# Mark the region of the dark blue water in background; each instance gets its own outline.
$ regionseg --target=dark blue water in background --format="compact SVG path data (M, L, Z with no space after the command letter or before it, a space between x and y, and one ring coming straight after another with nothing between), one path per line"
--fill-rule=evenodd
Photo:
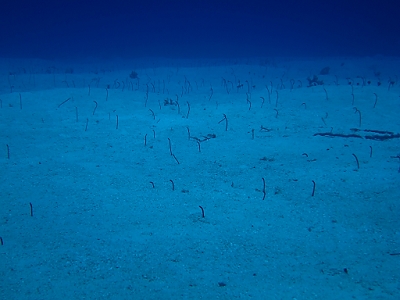
M0 16L0 57L15 57L55 59L115 58L165 57L172 58L213 58L267 56L363 56L386 55L395 56L400 53L400 21L396 1L253 1L197 1L153 1L78 1L74 0L48 1L2 1Z

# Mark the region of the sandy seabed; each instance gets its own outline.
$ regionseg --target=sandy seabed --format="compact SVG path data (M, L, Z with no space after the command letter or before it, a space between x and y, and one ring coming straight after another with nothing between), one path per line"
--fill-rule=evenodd
M400 58L369 58L283 59L200 61L154 60L79 64L33 60L2 60L0 68L0 157L1 171L0 194L0 299L355 299L400 299L400 90Z

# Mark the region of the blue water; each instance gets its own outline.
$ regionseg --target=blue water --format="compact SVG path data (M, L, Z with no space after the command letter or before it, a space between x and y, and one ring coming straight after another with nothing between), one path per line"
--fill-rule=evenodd
M263 56L293 56L398 55L400 48L400 41L398 35L400 28L395 1L240 1L236 0L230 1L99 1L95 3L82 1L42 1L38 2L18 1L3 1L0 16L0 55L10 57L75 58L100 57L98 58L157 56L180 58L213 58Z
M0 14L0 299L400 299L400 34L400 23L395 1L96 1L16 1L1 2Z

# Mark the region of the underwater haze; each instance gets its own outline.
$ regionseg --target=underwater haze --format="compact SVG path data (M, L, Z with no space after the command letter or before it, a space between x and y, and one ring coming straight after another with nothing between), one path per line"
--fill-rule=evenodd
M23 1L18 0L3 2L0 14L1 34L0 55L11 57L31 57L48 59L93 57L100 58L121 57L126 58L150 56L181 58L214 58L264 56L293 56L398 55L400 48L400 22L397 17L397 1L342 1L268 1L254 0L246 1L232 0L202 1L198 0L186 1L181 0L117 1Z
M380 299L400 299L400 25L397 1L224 1L154 1L24 1L1 2L0 14L0 299Z

